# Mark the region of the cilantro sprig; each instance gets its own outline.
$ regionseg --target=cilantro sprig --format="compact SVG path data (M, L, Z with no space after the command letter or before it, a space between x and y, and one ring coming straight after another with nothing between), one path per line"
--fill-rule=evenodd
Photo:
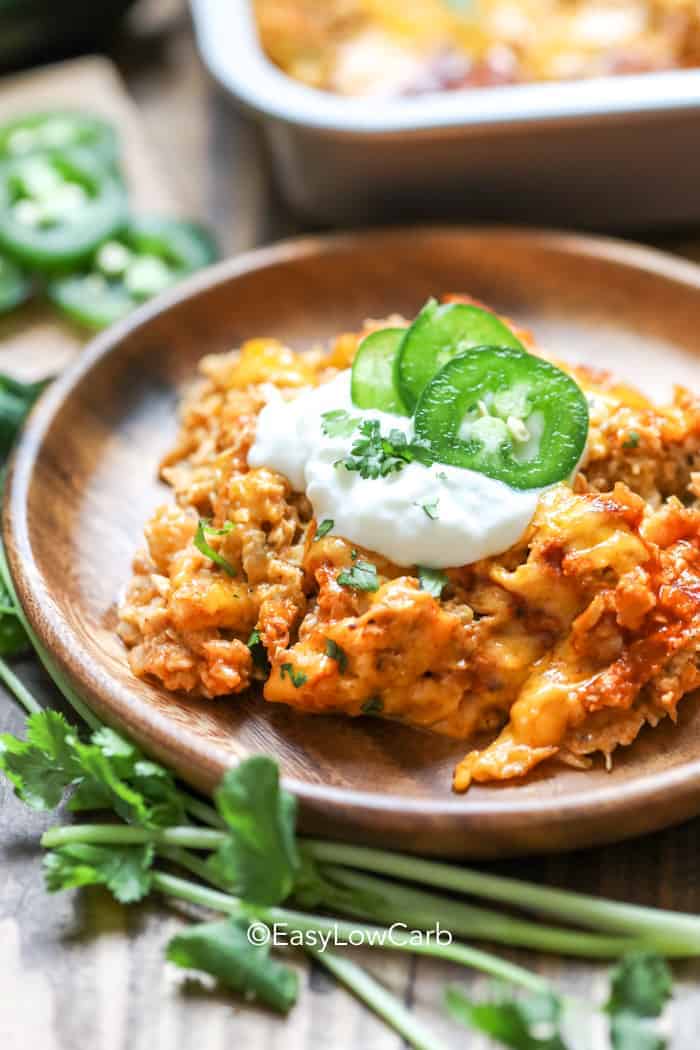
M354 442L348 455L337 460L334 466L343 468L351 472L358 472L363 479L376 479L401 470L409 463L416 460L429 466L433 459L426 448L416 442L409 443L404 433L397 429L390 430L388 436L381 433L381 426L378 420L364 419L357 428L362 436Z
M237 569L222 555L209 544L206 537L209 535L218 537L225 536L235 529L235 522L226 522L222 528L213 527L208 519L199 519L194 541L194 545L199 552L224 570L231 577L237 576Z
M339 585L360 591L375 592L379 589L379 580L376 566L372 563L357 557L349 570L343 570L338 574L337 581Z

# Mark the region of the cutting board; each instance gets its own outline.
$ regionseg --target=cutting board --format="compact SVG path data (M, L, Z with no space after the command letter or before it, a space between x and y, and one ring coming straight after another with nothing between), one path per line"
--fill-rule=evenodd
M97 114L112 122L119 134L122 148L122 164L127 177L133 210L173 214L181 210L155 159L137 109L127 94L115 66L105 58L91 56L0 79L0 123L35 111L54 108L77 109ZM58 372L78 354L89 337L84 331L61 319L51 307L35 300L0 321L0 370L25 379L34 379Z

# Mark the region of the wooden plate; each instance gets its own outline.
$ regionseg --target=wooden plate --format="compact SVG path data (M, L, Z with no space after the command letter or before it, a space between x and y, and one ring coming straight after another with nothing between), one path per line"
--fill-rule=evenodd
M130 676L125 652L115 634L115 600L129 576L131 559L150 512L170 494L156 479L156 464L175 434L177 396L203 354L224 350L255 334L277 336L300 348L396 310L411 316L431 293L466 290L535 330L541 344L565 358L608 365L661 398L675 381L699 384L700 269L649 250L601 239L525 231L424 229L305 239L258 251L212 268L97 339L38 405L15 457L4 523L11 565L21 599L37 632L99 717L125 730L194 785L209 790L227 765L250 752L267 752L278 758L289 786L301 799L304 827L315 832L424 852L481 857L570 848L627 837L677 822L700 811L700 710L693 697L683 701L679 727L666 722L617 754L611 774L598 765L586 774L550 764L524 783L473 788L465 797L450 794L451 769L468 748L464 743L378 721L303 716L252 697L210 702L181 698Z

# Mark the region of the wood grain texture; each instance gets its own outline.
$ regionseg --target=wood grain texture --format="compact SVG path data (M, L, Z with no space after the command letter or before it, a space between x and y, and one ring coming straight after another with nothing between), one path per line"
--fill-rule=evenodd
M199 358L263 333L305 347L395 310L411 317L430 294L465 289L533 330L541 345L557 356L613 368L657 397L669 396L674 380L696 385L700 379L695 332L700 328L700 271L687 264L618 241L524 231L435 228L307 238L231 260L197 277L96 340L70 375L56 383L32 416L13 463L6 506L5 535L16 585L36 629L98 715L127 731L196 786L209 790L233 761L257 751L276 755L288 785L301 800L302 826L321 834L376 842L425 853L483 857L578 847L640 834L686 818L700 809L700 705L690 697L682 703L679 727L668 721L616 754L612 774L600 763L587 773L548 763L523 783L475 786L463 797L450 794L451 769L470 744L372 719L309 717L250 696L210 701L177 696L131 675L124 649L115 634L115 606L146 518L169 494L155 479L155 466L174 438L177 395L194 376Z
M156 901L145 907L121 911L103 893L46 894L42 883L38 837L53 818L33 814L13 797L5 780L0 783L0 1046L20 1050L224 1050L234 1047L244 1050L399 1050L404 1044L321 972L305 970L301 1000L287 1022L235 1002L232 998L185 987L162 963L162 945L177 921ZM197 59L186 18L182 17L168 33L137 40L128 37L120 49L120 65L167 177L186 210L213 223L225 252L243 249L293 230L293 220L279 211L254 130L208 83ZM636 841L581 853L501 863L496 871L645 904L700 912L700 820L693 820L680 827ZM445 1017L441 999L445 982L458 982L475 993L483 992L485 983L454 966L354 953L430 1024L452 1050L486 1050L487 1041L457 1029ZM671 1050L697 1050L700 1040L700 964L674 967L680 990L670 1018ZM604 968L520 952L511 956L550 975L567 991L581 995L601 990ZM58 696L32 662L24 662L16 669L46 704L58 705ZM22 733L23 715L0 686L0 732ZM4 366L20 371L28 365L25 355L14 351L1 359ZM700 241L686 230L681 251L700 259Z

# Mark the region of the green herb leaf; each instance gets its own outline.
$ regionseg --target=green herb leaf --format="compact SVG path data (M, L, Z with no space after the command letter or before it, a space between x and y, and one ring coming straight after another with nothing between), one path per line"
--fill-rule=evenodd
M26 741L7 735L0 738L0 768L4 769L21 799L34 808L43 810L57 808L69 786L76 787L68 807L75 811L90 809L114 809L123 819L149 826L161 826L181 822L184 818L184 807L172 775L163 767L145 758L137 748L111 729L104 727L93 734L90 744L82 742L71 725L57 712L49 709L28 716Z
M48 379L39 382L25 383L0 373L0 459L4 459L8 454L26 417L41 393L52 380Z
M126 904L140 900L149 893L151 886L150 870L154 857L154 849L151 845L122 847L112 846L98 846L85 843L72 843L48 853L44 860L44 872L48 890L52 892L89 885L105 885L119 901Z
M637 448L640 442L640 436L638 432L634 431L630 431L627 436L627 437L623 443L623 447L631 449Z
M427 592L436 598L440 598L443 590L449 581L447 575L440 570L419 566L418 569L420 585L420 589Z
M380 714L383 710L384 706L383 701L379 696L374 696L363 702L361 709L363 714L372 716Z
M432 520L438 520L439 516L438 510L439 508L439 498L429 503L420 504L426 515Z
M666 1050L667 1040L656 1031L648 1021L633 1014L623 1012L612 1016L610 1022L610 1041L612 1050Z
M176 824L184 819L184 808L172 775L163 767L145 758L136 747L109 728L102 728L93 734L90 744L84 744L77 740L73 741L73 749L80 762L82 777L68 807L74 811L111 808L125 820L152 827Z
M278 770L275 762L263 756L255 756L244 761L238 767L227 772L215 793L216 805L232 834L208 862L216 878L233 892L252 904L271 905L284 900L291 892L300 863L295 841L296 801L292 795L280 788Z
M82 768L73 751L72 744L75 731L60 713L49 709L29 716L27 720L27 740L22 740L8 734L0 737L0 765L14 786L16 795L32 808L39 810L51 810L59 805L67 787L76 781L82 774Z
M332 638L326 638L325 647L326 655L337 662L340 674L344 674L347 669L348 663L348 658L346 653Z
M357 427L360 421L359 417L352 417L346 410L331 410L322 414L322 430L323 434L329 437L347 437L351 435Z
M0 578L0 657L12 656L17 655L29 649L31 644L25 630L18 618L15 606L12 597Z
M200 519L198 525L194 540L195 547L206 557L222 568L232 577L237 576L237 570L232 564L209 544L206 539L206 535L219 536L228 535L235 527L235 523L227 522L223 528L219 529L212 527L207 519Z
M376 479L401 470L406 464L415 460L428 464L433 461L428 451L416 443L409 444L404 433L396 428L387 436L382 435L379 421L368 419L359 424L359 431L364 436L354 442L349 455L337 461L335 466L342 466L350 472L358 471L362 478Z
M296 1001L298 993L298 978L294 971L270 958L269 945L256 945L250 942L247 935L249 924L244 920L228 919L223 921L199 924L182 931L171 940L167 948L167 960L183 968L199 970L216 977L220 982L241 993L247 999L256 999L281 1012L287 1012Z
M280 677L283 679L288 676L294 687L299 688L305 684L307 680L307 677L305 673L295 670L293 664L286 662L281 665L280 670Z
M265 647L262 642L260 634L258 630L254 629L249 638L247 644L251 652L254 666L267 676L270 670L270 662Z
M457 988L447 988L446 1003L449 1011L456 1020L468 1027L486 1034L513 1050L567 1050L560 1032L561 1002L551 994L538 994L525 999L503 999L480 1003L472 1002Z
M357 558L349 571L345 570L340 572L337 578L338 584L354 589L369 592L376 592L379 588L379 581L376 566L372 563Z
M330 532L334 526L334 519L324 519L317 527L314 537L314 541L318 541Z
M673 989L673 978L667 963L664 959L652 953L638 953L626 957L611 973L610 997L606 1005L606 1011L611 1014L622 1012L629 1012L641 1017L651 1018L660 1016L672 995Z

